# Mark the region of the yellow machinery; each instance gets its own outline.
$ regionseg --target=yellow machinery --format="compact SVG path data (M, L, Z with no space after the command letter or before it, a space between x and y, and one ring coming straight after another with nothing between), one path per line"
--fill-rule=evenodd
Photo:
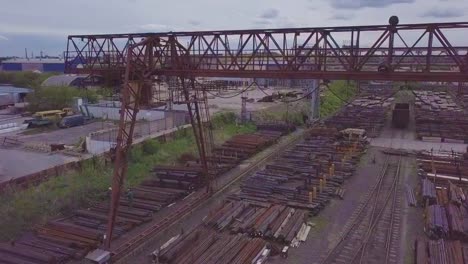
M51 120L59 120L64 117L66 116L73 115L73 110L70 108L64 108L61 110L53 110L36 112L33 116L34 118L38 119L42 119L42 120L46 119Z

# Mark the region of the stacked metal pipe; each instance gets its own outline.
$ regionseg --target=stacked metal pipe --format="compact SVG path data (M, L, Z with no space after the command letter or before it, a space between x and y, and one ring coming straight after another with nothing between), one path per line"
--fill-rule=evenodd
M345 107L339 112L326 120L325 123L328 126L335 127L340 130L348 128L356 128L365 129L370 137L374 137L378 136L385 123L386 118L386 114L393 98L384 96L366 95L361 95Z
M463 109L459 107L449 94L445 92L419 91L414 91L416 99L415 104L415 110L416 131L419 137L423 139L451 142L459 142L463 143L468 137L468 117L464 114Z
M422 196L424 200L429 202L429 204L433 204L436 202L437 198L436 193L436 189L434 183L432 182L428 179L423 178L421 181L422 183Z
M440 205L431 205L427 207L426 216L427 216L426 221L426 229L428 233L431 237L438 238L443 238L448 236L449 232L449 226L446 213L446 209Z
M191 232L183 235L156 253L159 263L188 263L192 264L219 263L254 263L259 257L261 252L266 248L267 244L264 240L257 238L250 238L245 235L240 235L220 234L213 230L200 227Z

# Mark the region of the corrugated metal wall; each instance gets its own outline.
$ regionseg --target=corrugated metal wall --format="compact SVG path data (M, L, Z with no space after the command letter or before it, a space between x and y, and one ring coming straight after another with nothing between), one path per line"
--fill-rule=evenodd
M3 62L2 67L4 71L33 71L37 70L43 72L64 72L65 68L65 64L63 63L23 63L17 62L19 63L4 63Z
M45 63L47 64L43 64L44 73L45 72L64 72L65 68L65 64L63 63Z
M3 63L2 66L3 70L6 71L22 71L22 64L20 63Z

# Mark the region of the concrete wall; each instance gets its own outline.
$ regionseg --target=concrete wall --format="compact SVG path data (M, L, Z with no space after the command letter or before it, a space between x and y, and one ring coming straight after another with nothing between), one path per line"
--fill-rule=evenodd
M91 105L85 105L84 108L85 114L96 118L100 118L114 120L120 120L120 115L119 111L121 109L117 107L106 107ZM151 121L163 119L165 116L165 112L160 110L140 110L137 115L137 120L146 120ZM86 110L87 107L87 112Z

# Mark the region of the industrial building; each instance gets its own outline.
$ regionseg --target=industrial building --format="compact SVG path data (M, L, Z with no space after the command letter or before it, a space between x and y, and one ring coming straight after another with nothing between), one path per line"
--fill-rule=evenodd
M60 75L55 75L48 78L40 85L45 86L68 86L86 88L98 87L103 84L103 78L99 76L80 75L72 74L62 74Z
M37 58L33 59L15 58L16 59L11 59L3 61L0 66L1 66L0 70L13 72L16 71L28 71L51 72L64 72L65 68L64 60L56 58Z
M15 103L19 103L24 102L26 95L32 91L31 89L16 87L9 85L0 85L0 108L2 108L6 107L10 105L14 105Z

